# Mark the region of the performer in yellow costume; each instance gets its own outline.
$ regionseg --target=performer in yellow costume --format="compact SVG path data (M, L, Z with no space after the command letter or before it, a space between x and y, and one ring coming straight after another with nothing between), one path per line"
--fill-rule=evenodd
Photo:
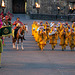
M63 24L60 22L58 22L57 26L58 36L60 39L60 26Z
M37 27L37 23L36 21L35 26L33 29L34 33L34 40L36 36Z
M71 50L74 50L75 42L74 38L75 34L73 29L70 29L69 32L69 38L68 36L69 40L69 45Z
M65 47L68 46L68 34L65 27L61 30L60 35L60 46L62 46L62 51L67 48Z
M45 29L41 28L39 31L39 33L38 44L40 49L43 50L43 49L46 44L47 37Z
M36 21L34 21L32 25L32 36L34 36L35 27Z
M38 22L35 28L35 40L37 43L38 40L38 36L39 38L38 34L40 25Z
M73 22L72 27L73 28L75 28L75 22Z
M50 26L48 22L46 20L45 25L45 27L47 36L47 40L48 42L49 38Z
M51 43L52 49L53 51L57 43L58 37L57 29L53 27L52 28L49 34L50 43L49 41L50 45Z

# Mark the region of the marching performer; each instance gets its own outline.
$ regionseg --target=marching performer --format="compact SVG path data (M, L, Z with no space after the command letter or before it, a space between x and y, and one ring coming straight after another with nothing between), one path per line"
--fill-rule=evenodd
M46 44L47 37L45 29L41 27L39 31L39 32L38 36L39 34L38 41L38 45L41 50L43 50L43 49Z
M39 35L40 25L38 22L37 27L36 33L35 36L36 34L35 41L38 42Z
M37 22L35 26L35 31L34 36L36 43L38 39L38 33L39 23Z
M52 26L50 33L49 32L49 37L50 41L49 44L51 44L52 48L53 51L57 43L58 37L57 29L53 27Z
M35 26L35 33L34 37L36 42L38 41L38 31L40 28L44 28L43 23L41 20L39 25L38 21Z
M32 36L34 36L35 28L36 21L34 21L32 25Z
M35 40L37 35L35 34L37 34L38 24L36 21L35 26L34 34L34 38ZM36 39L35 41L37 42Z
M60 22L58 22L57 25L58 36L60 39L60 27L62 23Z
M49 35L48 35L50 31L50 26L48 22L46 20L45 25L45 26L47 37L47 42L49 39Z
M60 33L60 46L62 46L62 51L67 48L65 47L68 46L68 34L65 27L64 26Z
M74 30L72 29L70 29L69 32L69 45L71 50L74 50L75 42L74 38L75 34Z

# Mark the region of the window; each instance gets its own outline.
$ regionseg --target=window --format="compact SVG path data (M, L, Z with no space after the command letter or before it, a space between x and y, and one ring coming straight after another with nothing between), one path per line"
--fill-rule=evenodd
M39 4L40 4L40 0L33 0L34 6L36 2Z
M40 0L34 0L34 3L38 2L39 4L40 2Z
M38 2L36 1L38 0L34 0L34 3Z

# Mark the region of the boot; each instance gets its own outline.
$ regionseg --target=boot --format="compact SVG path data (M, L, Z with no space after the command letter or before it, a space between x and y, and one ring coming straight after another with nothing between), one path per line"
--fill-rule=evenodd
M23 35L23 40L26 40L24 36Z

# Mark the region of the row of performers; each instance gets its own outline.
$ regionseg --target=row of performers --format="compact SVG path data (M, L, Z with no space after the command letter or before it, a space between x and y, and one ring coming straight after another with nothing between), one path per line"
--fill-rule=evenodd
M43 50L43 49L46 44L48 40L50 45L51 43L52 50L54 50L54 49L57 44L58 39L60 39L60 44L58 44L62 47L62 51L67 48L65 47L69 45L71 50L73 50L75 46L75 21L72 25L72 27L69 27L71 26L67 23L69 22L64 23L58 22L56 25L55 22L51 22L50 24L47 22L46 21L44 25L42 21L39 23L35 21L34 21L32 25L32 36L34 36L34 38L38 45L41 50Z

